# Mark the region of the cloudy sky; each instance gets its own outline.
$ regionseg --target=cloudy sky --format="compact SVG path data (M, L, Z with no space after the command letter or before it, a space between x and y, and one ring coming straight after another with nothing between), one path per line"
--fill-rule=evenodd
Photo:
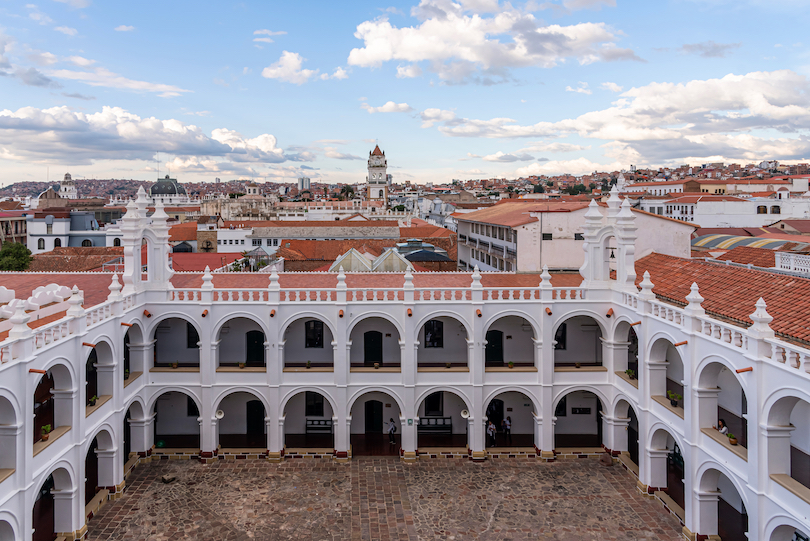
M98 0L36 0L36 4L0 0L0 183L60 178L67 170L77 177L155 179L157 159L182 181L245 178L291 181L300 175L336 182L358 182L365 177L365 161L376 140L386 152L394 179L420 182L529 174L584 173L643 165L658 166L711 161L810 160L810 39L806 32L810 18L805 0L537 0L509 3L496 0L427 0L391 3L314 1L302 2L102 2Z

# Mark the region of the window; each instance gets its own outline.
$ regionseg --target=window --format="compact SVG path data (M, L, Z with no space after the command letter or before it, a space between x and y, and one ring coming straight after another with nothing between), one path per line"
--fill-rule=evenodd
M574 236L574 240L584 240L584 235L581 233L575 233Z
M229 244L232 245L234 244L234 240L233 239L229 239Z
M82 247L90 247L92 246L92 242L88 239L86 239L82 241Z
M443 348L443 322L439 320L430 320L425 323L424 340L426 348Z
M120 247L121 245L121 239L119 238L114 238L113 245L116 247Z
M243 239L241 239L240 244L243 245L245 244L245 240Z
M543 233L542 236L542 240L546 241L547 240L553 240L553 238L552 233Z
M443 392L439 391L428 395L425 399L425 416L428 417L432 416L434 417L438 416L439 417L443 416Z
M187 416L192 417L198 417L200 416L198 408L194 400L189 396L187 396Z
M305 415L308 417L324 417L324 400L323 396L316 392L306 391L306 395L305 399L306 403L306 408Z
M771 214L780 214L780 207L778 206L775 206L771 207Z
M46 234L53 234L53 225L51 224L47 224L46 227Z
M61 239L57 238L55 239L54 240L54 248L62 246Z
M564 396L557 405L555 409L555 417L562 417L567 416L567 396Z
M311 320L306 322L305 323L305 348L323 348L323 322L318 320Z
M278 246L279 244L279 239L273 239L273 246Z
M219 245L223 244L222 243L222 242L219 238L217 241L218 246Z
M195 327L191 323L187 322L187 348L192 349L198 347L198 342L200 341L199 336Z
M37 242L37 246L39 250L44 250L45 248L45 243L44 239L40 238Z
M555 337L554 339L556 343L554 347L556 351L557 350L566 350L567 327L567 323L562 323L555 333Z
M252 241L252 245L255 246L261 246L261 239L253 239Z

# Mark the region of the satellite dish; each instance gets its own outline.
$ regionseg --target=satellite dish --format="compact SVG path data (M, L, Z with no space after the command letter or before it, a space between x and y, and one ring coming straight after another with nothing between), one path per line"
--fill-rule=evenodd
M469 411L465 409L461 411L461 417L465 419L468 419L470 416Z
M221 410L217 410L215 414L216 419L220 420L223 419L225 414L224 411L220 409Z

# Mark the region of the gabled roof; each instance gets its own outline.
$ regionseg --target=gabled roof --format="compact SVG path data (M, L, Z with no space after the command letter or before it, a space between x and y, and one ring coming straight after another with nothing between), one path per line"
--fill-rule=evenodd
M763 268L773 268L775 265L775 250L764 248L756 248L745 246L739 246L721 255L716 259L724 261L730 261L741 264L749 264Z
M378 145L376 145L374 149L371 153L372 156L383 156L383 152L380 149Z
M527 200L509 200L497 204L491 207L468 213L457 219L461 221L465 221L490 224L511 227L515 227L539 221L537 217L531 216L531 213L554 212L571 212L587 208L587 203L579 202L538 202Z

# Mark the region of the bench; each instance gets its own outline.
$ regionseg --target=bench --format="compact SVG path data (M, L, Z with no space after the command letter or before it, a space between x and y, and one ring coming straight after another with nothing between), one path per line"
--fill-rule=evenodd
M448 434L452 435L452 417L423 417L419 419L419 423L417 429L417 433L432 434Z
M323 420L315 420L307 419L305 433L308 434L314 434L321 433L332 434L332 429L333 422L331 419Z

